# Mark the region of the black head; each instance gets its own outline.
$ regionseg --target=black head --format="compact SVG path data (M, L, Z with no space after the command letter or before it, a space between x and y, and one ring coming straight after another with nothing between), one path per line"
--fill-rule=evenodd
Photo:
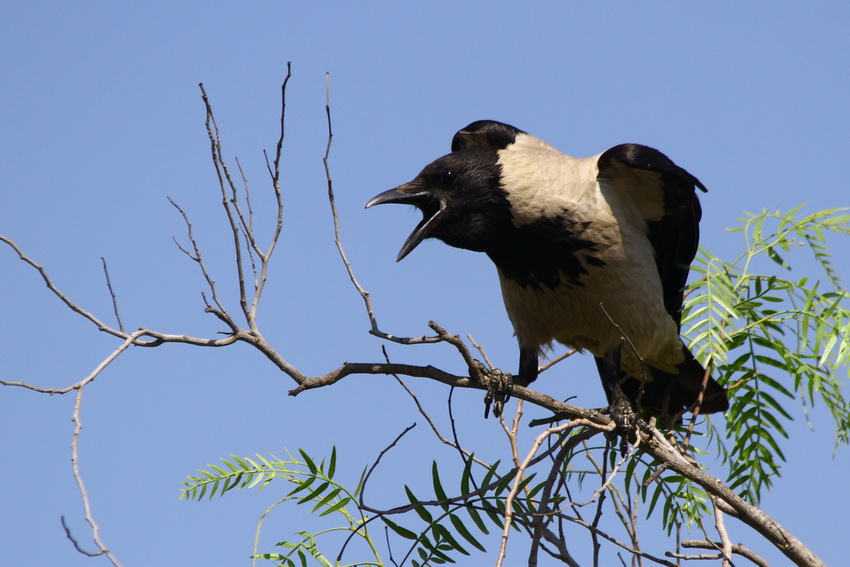
M451 150L454 152L478 146L488 146L500 149L505 149L510 145L516 142L517 136L526 132L507 124L490 120L480 120L470 124L456 133L452 139Z
M426 238L437 238L452 246L478 251L485 251L494 244L494 239L511 221L510 207L500 182L501 167L498 163L498 150L493 147L472 147L442 157L425 167L414 180L376 196L366 204L367 208L380 204L393 203L414 205L422 211L423 219L406 240L398 254L397 261L401 260Z

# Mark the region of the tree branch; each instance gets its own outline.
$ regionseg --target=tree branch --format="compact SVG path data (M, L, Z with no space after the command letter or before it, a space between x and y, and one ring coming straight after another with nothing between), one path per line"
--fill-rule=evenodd
M710 475L690 462L656 429L644 426L640 428L641 448L653 457L674 471L700 485L711 495L719 499L733 509L737 518L758 532L798 566L826 567L824 563L807 547L777 522L758 508L746 502L719 479Z

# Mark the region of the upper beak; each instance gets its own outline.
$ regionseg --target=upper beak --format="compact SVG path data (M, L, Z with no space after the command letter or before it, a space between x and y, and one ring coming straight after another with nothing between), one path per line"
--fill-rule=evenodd
M432 235L439 222L442 212L445 208L445 201L435 196L431 191L424 189L415 179L414 181L382 193L374 197L366 204L366 209L375 205L388 203L407 204L417 206L423 213L423 219L406 240L399 252L396 261L399 261L409 254L420 242Z

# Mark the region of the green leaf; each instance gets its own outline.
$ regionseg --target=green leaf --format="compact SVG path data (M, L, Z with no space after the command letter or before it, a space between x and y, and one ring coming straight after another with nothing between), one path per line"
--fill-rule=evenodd
M483 520L473 504L468 504L464 506L464 507L472 520L481 532L488 536L489 532Z
M380 516L380 520L390 528L394 532L401 537L405 539L412 540L418 540L418 536L413 532L391 521L385 516Z
M461 494L464 495L469 494L470 490L471 470L474 460L473 459L473 455L469 455L466 459L463 471L462 471L460 484L461 488Z
M434 524L434 532L444 541L450 545L451 549L456 550L464 555L470 556L470 554L466 549L462 547L447 528L441 524Z
M288 493L287 496L293 496L299 492L305 490L315 481L317 477L313 476L309 476L303 481L295 480L298 484L295 488Z
M325 507L331 501L338 496L342 489L340 487L336 487L336 488L326 495L318 502L316 504L311 511L314 513L321 508Z
M327 475L327 476L331 480L334 476L336 468L336 447L333 445Z
M315 464L313 460L303 449L299 448L299 452L304 460L307 466L311 473L315 475L318 471L318 467Z
M340 501L336 503L319 514L319 516L325 516L342 509L351 501L351 497L343 497Z
M486 552L486 550L471 534L466 526L460 518L453 514L450 514L449 517L452 524L456 531L469 543L482 552ZM485 529L485 533L487 533Z
M330 485L330 482L325 481L317 488L307 495L299 499L297 503L302 504L313 500L323 493Z
M441 506L445 512L449 510L449 504L446 502L448 498L441 484L437 465L436 461L432 461L432 482L437 501L442 501Z
M425 522L430 524L433 520L432 516L425 507L421 505L420 500L414 495L409 487L405 485L405 491L410 502L410 503L414 505L414 510L420 517Z

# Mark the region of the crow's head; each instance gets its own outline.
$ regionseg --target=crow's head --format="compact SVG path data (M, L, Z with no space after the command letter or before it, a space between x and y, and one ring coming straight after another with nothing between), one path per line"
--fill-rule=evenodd
M402 259L426 238L436 238L452 246L477 251L486 251L498 243L499 236L510 225L511 213L505 191L501 187L501 168L496 147L477 146L454 152L438 159L425 167L414 180L375 196L366 204L367 208L378 204L391 203L414 205L422 211L423 219L404 243L397 257L397 261Z

